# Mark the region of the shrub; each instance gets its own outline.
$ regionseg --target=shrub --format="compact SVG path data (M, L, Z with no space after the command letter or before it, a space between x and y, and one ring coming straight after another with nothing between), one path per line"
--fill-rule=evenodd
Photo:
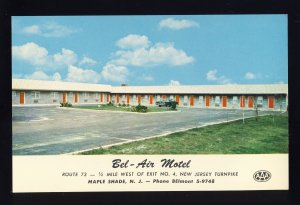
M136 106L136 112L141 112L145 113L148 112L148 107L138 104L140 105Z
M137 112L136 107L134 106L132 106L130 110L132 112Z
M111 101L106 105L110 106L113 106L113 103Z
M63 107L72 107L72 104L68 102L60 102L62 108Z
M127 105L124 103L123 102L122 107L125 107Z
M176 105L178 104L174 101L173 100L170 104L170 108L173 110L176 110Z
M132 106L130 110L132 112L139 112L144 113L148 112L148 108L145 106L139 105L137 106Z

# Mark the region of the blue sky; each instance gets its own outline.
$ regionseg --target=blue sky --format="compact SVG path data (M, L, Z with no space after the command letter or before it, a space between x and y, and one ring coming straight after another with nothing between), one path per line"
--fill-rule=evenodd
M12 17L12 70L13 78L20 78L95 83L117 85L124 83L131 85L192 85L215 84L259 84L288 83L287 15L195 15L165 16L62 16Z

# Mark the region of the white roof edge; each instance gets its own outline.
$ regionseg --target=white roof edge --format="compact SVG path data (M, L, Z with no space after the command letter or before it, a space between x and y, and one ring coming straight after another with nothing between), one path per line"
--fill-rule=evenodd
M104 92L111 92L111 85L100 84L80 83L71 82L55 81L32 80L25 79L12 79L12 89L17 90L39 90L44 91L48 90L55 91L87 91L96 92L100 90Z
M12 79L12 90L24 90L57 91L75 91L98 92L107 92L124 94L128 93L145 94L149 93L162 94L288 94L288 84L248 84L226 85L192 85L170 86L114 86L102 84L78 83L73 82L53 81L34 80L24 79Z
M123 86L116 87L112 87L112 92L115 93L141 93L139 94L146 93L169 94L228 94L288 94L288 84L239 84L237 85L194 85L188 86L190 85L174 86L129 86L121 87Z

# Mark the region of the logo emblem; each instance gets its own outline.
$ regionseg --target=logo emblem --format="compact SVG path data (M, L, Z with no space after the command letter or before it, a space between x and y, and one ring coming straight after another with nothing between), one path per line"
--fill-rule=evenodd
M256 172L255 172L253 176L254 180L258 181L259 182L265 182L269 180L270 180L271 176L271 173L268 171L264 170L260 170Z

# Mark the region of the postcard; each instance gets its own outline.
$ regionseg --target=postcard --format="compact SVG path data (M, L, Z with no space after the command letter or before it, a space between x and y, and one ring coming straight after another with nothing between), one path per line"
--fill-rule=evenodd
M124 191L194 191L261 190L289 190L288 159L288 47L287 15L279 14L258 15L145 15L133 16L12 16L12 127L13 193L44 192L101 192Z

